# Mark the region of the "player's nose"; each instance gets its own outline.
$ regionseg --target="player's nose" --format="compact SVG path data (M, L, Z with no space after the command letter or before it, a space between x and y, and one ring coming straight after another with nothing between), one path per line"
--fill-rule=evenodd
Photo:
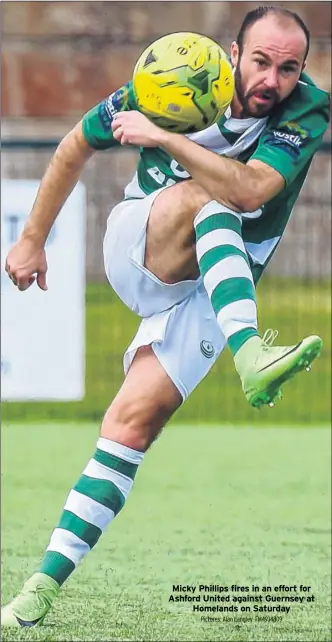
M265 86L270 89L277 89L278 85L278 71L272 67L267 70L266 75L264 81Z

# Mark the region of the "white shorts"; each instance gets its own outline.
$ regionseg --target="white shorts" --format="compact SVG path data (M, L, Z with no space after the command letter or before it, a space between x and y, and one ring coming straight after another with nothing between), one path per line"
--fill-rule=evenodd
M106 232L103 247L105 271L110 284L123 302L133 311L141 317L146 317L170 308L186 298L202 284L202 279L188 280L174 284L165 284L144 267L144 262L146 239L146 228L151 208L156 196L165 188L161 188L145 198L128 200L122 202L114 207L108 219Z
M143 319L136 335L124 355L124 370L126 374L138 348L147 345L151 345L154 352L165 371L179 391L184 401L208 373L226 345L226 341L217 322L214 312L204 286L202 285L184 300L170 309Z
M155 198L163 190L159 190L145 198L123 201L114 208L109 216L103 249L106 274L111 285L122 301L132 310L143 318L136 335L124 356L124 370L126 374L138 348L142 346L151 345L153 350L162 366L179 391L184 401L207 374L226 345L226 341L218 324L201 278L172 284L165 284L144 267L144 260L146 240L146 228L151 208Z

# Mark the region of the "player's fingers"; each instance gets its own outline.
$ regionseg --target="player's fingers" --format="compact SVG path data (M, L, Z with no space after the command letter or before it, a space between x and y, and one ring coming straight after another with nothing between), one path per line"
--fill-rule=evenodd
M114 136L115 139L122 144L122 142L121 140L124 134L123 129L124 128L120 127L118 129L113 132Z
M114 117L112 123L112 131L115 132L120 126L121 128L121 122L120 120Z
M127 135L123 134L120 141L121 145L127 145L131 144L130 137Z
M31 284L30 282L30 278L22 278L18 280L16 284L18 288L20 291L24 291L28 289L29 288Z
M5 271L6 271L9 278L11 278L11 272L9 267L7 263L5 266Z
M46 283L46 272L39 272L37 275L37 283L40 289L41 289L44 291L45 291L49 288L48 287Z
M31 277L26 277L17 279L17 280L12 278L13 283L17 286L20 291L24 291L28 289L34 282L35 280L35 276L29 276Z

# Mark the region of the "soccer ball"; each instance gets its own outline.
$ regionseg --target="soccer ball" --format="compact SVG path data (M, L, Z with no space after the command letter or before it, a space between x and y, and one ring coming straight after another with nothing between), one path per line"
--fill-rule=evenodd
M218 44L209 38L198 34L182 32L166 35L153 43L142 53L134 68L133 79L133 87L138 109L158 126L179 133L192 133L202 130L211 125L225 112L233 97L234 87L232 68L224 51Z

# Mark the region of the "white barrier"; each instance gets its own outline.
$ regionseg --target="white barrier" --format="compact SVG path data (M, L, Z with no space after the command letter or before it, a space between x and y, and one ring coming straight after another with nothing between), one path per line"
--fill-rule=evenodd
M84 397L85 369L85 257L86 201L84 184L78 184L63 208L48 240L46 249L48 263L47 282L49 290L43 293L34 283L26 292L21 292L12 284L4 270L6 256L22 229L33 204L39 185L39 181L27 180L7 180L2 180L1 199L2 203L1 214L2 231L1 238L1 278L2 302L1 343L2 347L1 364L2 383L0 396L4 400L77 400Z

